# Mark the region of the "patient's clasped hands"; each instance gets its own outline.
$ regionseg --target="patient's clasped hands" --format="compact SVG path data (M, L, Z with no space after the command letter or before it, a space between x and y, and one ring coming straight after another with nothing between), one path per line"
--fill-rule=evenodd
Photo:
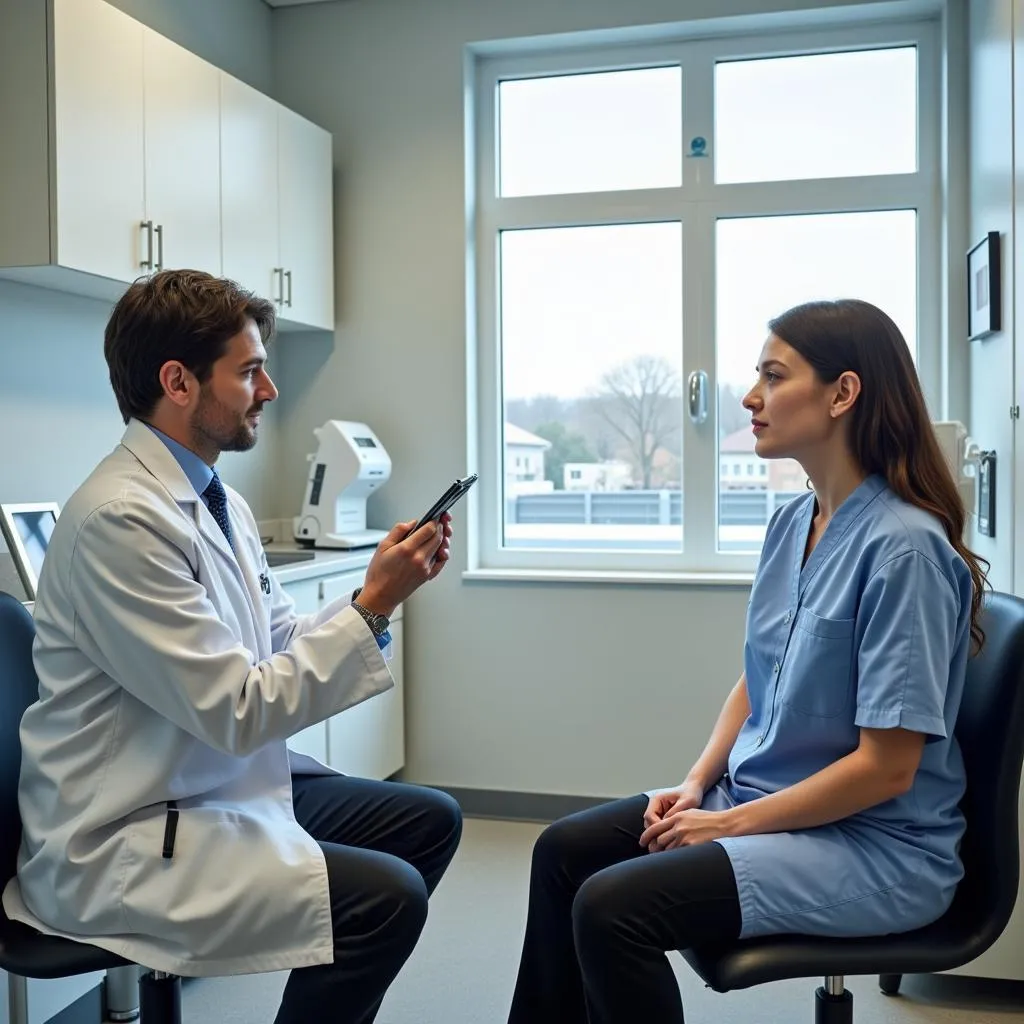
M644 831L640 838L640 845L652 854L683 846L688 846L711 841L728 834L725 812L700 810L704 794L700 784L690 781L678 787L653 792L643 817Z

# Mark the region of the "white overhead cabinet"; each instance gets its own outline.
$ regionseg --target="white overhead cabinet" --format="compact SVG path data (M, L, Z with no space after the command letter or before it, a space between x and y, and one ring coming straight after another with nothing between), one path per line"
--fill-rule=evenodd
M220 178L220 106L218 69L155 32L144 29L145 218L142 238L144 270L193 268L221 274ZM150 230L154 241L149 245Z
M222 73L220 77L221 114L221 191L223 274L262 296L273 299L280 309L280 289L277 130L277 104L268 97L229 75Z
M278 106L278 157L279 179L280 257L285 284L282 317L330 330L334 327L332 176L332 139L329 133L287 108Z
M331 135L114 8L104 0L5 0L0 40L0 268L0 275L47 287L114 300L136 277L159 269L192 268L234 278L277 304L282 329L334 328Z
M145 215L143 26L101 0L54 0L53 61L54 154L50 174L55 187L54 217L55 245L54 264L121 282L130 282L141 273L141 224ZM48 225L41 222L36 230L44 231Z
M223 251L223 274L274 300L282 326L334 328L332 179L332 140L329 133L224 72L221 76L221 140Z

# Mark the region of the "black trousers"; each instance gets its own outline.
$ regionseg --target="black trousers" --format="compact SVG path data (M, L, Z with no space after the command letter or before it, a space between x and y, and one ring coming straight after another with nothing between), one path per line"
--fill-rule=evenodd
M374 1020L387 989L414 948L426 920L427 901L454 855L461 837L462 821L458 804L446 794L428 788L348 777L292 776L294 809L298 823L321 844L327 864L334 939L334 963L292 970L286 985L275 1024L367 1024Z
M556 821L541 834L534 848L525 941L508 1024L635 1024L639 1021L682 1024L683 1014L678 985L664 951L728 942L740 935L741 915L733 870L725 850L715 842L650 854L638 845L648 798L639 796L609 803Z

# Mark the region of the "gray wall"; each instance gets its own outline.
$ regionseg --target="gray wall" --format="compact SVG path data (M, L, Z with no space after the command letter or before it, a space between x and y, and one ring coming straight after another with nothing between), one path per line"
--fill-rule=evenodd
M101 457L116 443L123 429L109 385L102 355L102 335L110 304L0 281L0 348L4 367L0 384L0 501L65 500ZM115 6L267 93L271 88L271 10L259 0L114 0ZM248 455L224 457L224 478L245 492L258 516L267 515L272 499L272 468L277 460L276 416L265 418L261 444Z
M261 0L107 0L114 6L201 57L265 93L272 94L272 10Z
M602 0L555 4L542 0L353 0L274 11L275 86L278 97L335 134L338 327L334 344L289 345L283 359L281 411L285 421L280 515L293 513L313 427L330 417L366 419L381 437L395 461L393 478L371 505L371 525L385 526L419 512L442 483L464 470L467 449L464 263L463 47L469 42L591 29L825 6L818 0L692 0ZM705 740L726 692L740 673L746 589L670 586L554 585L464 582L466 517L461 513L451 569L410 602L406 627L408 774L418 782L544 793L617 795L679 780Z

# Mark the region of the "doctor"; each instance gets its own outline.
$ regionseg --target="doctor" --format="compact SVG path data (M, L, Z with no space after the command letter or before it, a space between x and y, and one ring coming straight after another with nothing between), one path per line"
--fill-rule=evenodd
M277 1024L366 1024L374 1019L386 989L412 951L426 918L427 899L456 851L461 831L460 809L446 795L424 788L344 777L285 749L288 737L394 685L385 659L388 618L398 604L442 570L449 556L450 520L409 533L415 522L398 524L382 541L354 598L336 601L314 616L299 617L268 569L252 514L241 496L222 485L214 466L220 453L254 446L262 408L278 394L265 369L265 343L275 328L273 305L227 281L195 271L167 271L133 284L117 304L106 329L105 353L115 394L127 427L122 441L67 502L51 540L35 607L39 699L24 716L20 808L24 831L16 877L2 895L7 915L48 933L87 941L151 968L184 976L291 970Z

